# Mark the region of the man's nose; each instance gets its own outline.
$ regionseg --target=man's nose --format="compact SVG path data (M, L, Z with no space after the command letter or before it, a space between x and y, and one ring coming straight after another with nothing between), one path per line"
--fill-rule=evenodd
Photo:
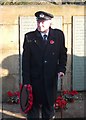
M43 24L42 20L39 24L40 24L41 27Z

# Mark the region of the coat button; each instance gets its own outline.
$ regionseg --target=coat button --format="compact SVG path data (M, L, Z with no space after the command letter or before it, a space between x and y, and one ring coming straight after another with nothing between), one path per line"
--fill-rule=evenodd
M52 51L52 55L55 55L54 51L53 53Z
M46 59L44 62L45 63L47 63Z
M36 43L36 39L34 42Z

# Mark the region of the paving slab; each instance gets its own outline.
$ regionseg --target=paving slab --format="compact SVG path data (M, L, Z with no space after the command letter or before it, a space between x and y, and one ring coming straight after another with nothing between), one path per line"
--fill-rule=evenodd
M67 104L67 108L62 110L62 114L61 114L61 110L57 110L55 113L56 119L61 119L61 115L62 117L64 119L71 118L69 119L73 118L71 119L78 118L86 120L85 104L86 100L86 92L80 92L78 95L78 99L71 103L71 102ZM26 114L22 113L21 109L19 104L13 104L3 103L2 105L2 109L0 109L0 116L2 116L3 120L8 120L13 119L11 120L15 119L14 120L20 119L21 120L26 120Z

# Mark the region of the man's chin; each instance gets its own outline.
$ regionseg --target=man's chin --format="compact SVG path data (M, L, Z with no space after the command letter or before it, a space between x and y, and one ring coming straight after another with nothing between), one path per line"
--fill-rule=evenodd
M37 30L43 33L47 31L48 30L41 29L39 29Z
M38 29L38 31L43 32L46 30Z

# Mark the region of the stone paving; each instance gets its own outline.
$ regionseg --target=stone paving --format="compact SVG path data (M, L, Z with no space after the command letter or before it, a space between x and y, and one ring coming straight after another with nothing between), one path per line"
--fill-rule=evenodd
M63 110L62 111L62 118L66 118L64 119L71 118L81 118L82 119L83 117L83 120L86 120L85 109L86 95L86 93L84 92L80 92L78 95L78 99L73 102L74 103L69 103L67 104L67 108ZM12 118L13 119L14 117L14 120L20 119L21 120L26 120L26 115L21 112L20 105L18 104L12 104L4 103L3 102L2 107L3 110L0 109L0 113L3 119L4 120L10 120ZM61 111L59 110L57 110L55 114L57 119L61 118Z

